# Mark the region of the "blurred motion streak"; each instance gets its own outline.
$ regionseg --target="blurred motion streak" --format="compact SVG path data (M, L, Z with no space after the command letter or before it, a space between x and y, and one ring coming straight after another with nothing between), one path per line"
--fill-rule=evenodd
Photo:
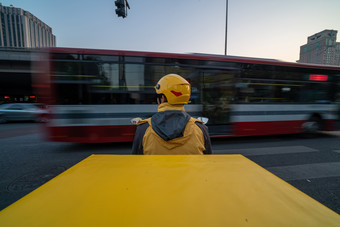
M46 125L49 139L55 141L90 143L113 142L125 142L133 140L135 127L130 120L137 117L148 118L157 112L157 108L154 87L157 81L163 76L170 73L179 74L191 83L191 96L190 103L184 107L192 117L204 117L209 119L207 124L211 137L244 136L302 133L314 134L321 130L326 131L334 130L339 117L340 89L340 67L285 62L276 60L201 54L179 54L110 50L59 48L48 48L39 52L34 63L34 72L33 85L40 102L47 104L51 112Z

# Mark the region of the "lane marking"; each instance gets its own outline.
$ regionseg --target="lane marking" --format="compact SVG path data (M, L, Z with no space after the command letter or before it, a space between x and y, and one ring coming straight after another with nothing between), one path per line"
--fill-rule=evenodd
M236 149L213 149L213 154L241 154L245 156L266 155L286 154L293 153L301 153L314 152L318 152L318 150L314 149L304 146L285 146L283 147L276 147L256 148Z
M339 177L340 175L340 162L330 162L326 163L320 163L308 164L288 166L277 167L273 167L265 168L285 181L294 180L311 179L316 178L335 177Z

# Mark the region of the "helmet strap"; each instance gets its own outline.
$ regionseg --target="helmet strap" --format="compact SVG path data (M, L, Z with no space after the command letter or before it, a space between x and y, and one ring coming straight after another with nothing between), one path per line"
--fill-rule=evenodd
M167 99L165 95L163 94L158 94L156 95L157 101L157 103L160 104L168 101L167 100Z

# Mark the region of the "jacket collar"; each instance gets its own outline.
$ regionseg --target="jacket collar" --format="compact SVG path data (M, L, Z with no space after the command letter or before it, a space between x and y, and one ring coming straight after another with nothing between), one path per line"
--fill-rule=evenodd
M158 107L158 112L172 110L185 111L184 106L185 105L172 105L166 102L161 104Z

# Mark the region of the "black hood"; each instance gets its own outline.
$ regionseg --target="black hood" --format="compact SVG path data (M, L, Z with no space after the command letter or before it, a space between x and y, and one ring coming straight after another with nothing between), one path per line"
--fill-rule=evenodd
M160 137L166 141L168 141L176 138L183 137L184 130L188 121L189 121L190 117L190 115L183 111L174 110L171 110L167 111L163 111L159 112L152 116L151 120L152 128Z

